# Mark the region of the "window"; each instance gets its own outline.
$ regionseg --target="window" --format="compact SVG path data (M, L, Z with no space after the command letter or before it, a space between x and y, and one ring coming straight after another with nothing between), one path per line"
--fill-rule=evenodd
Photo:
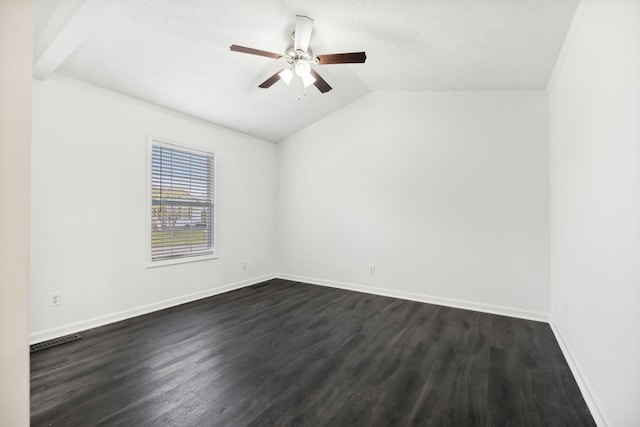
M151 213L150 241L152 262L179 260L186 261L214 257L214 182L215 160L213 153L187 148L151 138L151 165L150 169Z

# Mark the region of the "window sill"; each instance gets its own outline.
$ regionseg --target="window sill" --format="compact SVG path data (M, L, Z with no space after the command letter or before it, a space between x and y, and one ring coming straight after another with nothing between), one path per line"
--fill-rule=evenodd
M147 268L151 268L167 266L179 264L189 263L209 260L218 259L218 255L214 254L197 256L190 257L186 257L156 261L151 261L147 264Z

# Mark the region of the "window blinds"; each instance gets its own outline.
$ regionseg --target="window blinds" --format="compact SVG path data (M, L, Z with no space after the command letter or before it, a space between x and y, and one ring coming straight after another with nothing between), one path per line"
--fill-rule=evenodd
M151 259L155 261L211 254L214 252L214 154L184 148L154 141L152 144L151 179L152 204L151 209Z

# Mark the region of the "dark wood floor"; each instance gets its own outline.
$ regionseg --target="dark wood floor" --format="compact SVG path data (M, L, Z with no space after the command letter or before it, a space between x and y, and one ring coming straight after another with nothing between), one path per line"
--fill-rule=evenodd
M134 426L264 426L268 425L395 426L595 426L548 324L274 279L267 286L246 288L81 333L84 339L31 354L31 421L34 426L88 426L111 425Z

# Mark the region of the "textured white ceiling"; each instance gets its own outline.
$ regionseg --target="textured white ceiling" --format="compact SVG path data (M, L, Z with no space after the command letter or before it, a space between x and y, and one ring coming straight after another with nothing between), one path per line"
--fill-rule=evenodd
M274 142L280 141L371 91L400 90L533 90L545 88L577 4L579 0L330 0L310 2L302 0L120 0L112 13L97 26L61 64L57 73L119 92ZM298 88L279 82L266 91L256 86L284 66L282 61L229 51L229 45L235 44L281 53L290 41L296 14L304 14L316 19L310 46L316 54L367 51L367 63L361 64L316 66L317 70L334 89L323 95L312 86L302 101L298 101ZM61 0L36 0L34 4L34 29L36 38Z

